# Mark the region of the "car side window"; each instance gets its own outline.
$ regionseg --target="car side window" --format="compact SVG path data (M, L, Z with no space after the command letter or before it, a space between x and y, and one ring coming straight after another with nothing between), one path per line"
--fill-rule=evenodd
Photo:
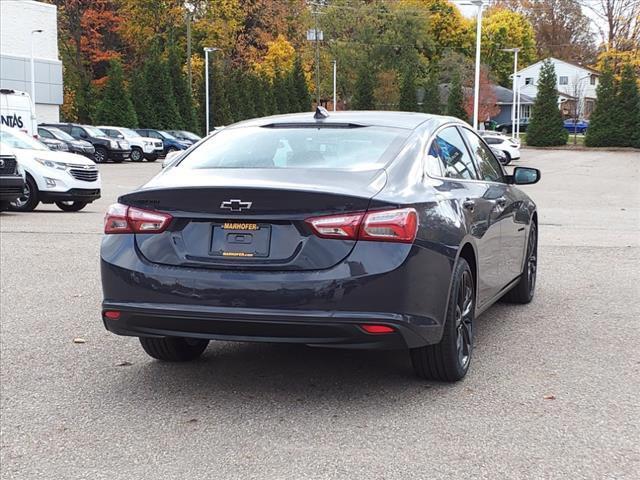
M73 126L71 130L71 135L74 137L82 138L84 134L85 137L86 135L86 134L82 128Z
M427 157L432 156L440 160L441 175L448 178L467 179L476 179L477 177L474 165L472 160L461 136L455 127L448 127L439 132L434 139L429 149Z
M148 136L158 139L162 139L162 137L157 133L153 131L148 131Z
M496 182L504 182L504 177L502 169L498 161L488 147L483 142L477 134L466 128L461 129L469 144L479 170L479 176L481 180Z
M484 137L485 142L489 145L494 145L503 143L502 142L502 140L492 137Z
M50 138L50 139L54 138L48 131L43 129L39 129L38 132L39 135L45 138Z

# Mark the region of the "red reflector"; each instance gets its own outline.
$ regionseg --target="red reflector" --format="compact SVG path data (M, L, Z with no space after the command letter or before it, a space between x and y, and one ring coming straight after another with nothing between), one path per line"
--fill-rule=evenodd
M366 333L375 334L386 334L395 332L393 328L385 325L366 324L360 326Z
M117 320L120 318L121 314L121 312L119 311L104 311L103 314L107 319L113 320Z

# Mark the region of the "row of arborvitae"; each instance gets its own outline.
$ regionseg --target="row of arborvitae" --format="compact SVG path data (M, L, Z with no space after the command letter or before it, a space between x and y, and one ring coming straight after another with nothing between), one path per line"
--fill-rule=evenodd
M640 96L638 88L638 81L632 65L628 64L623 67L620 80L616 79L610 67L605 65L597 90L597 99L595 108L590 118L590 124L585 137L585 145L592 147L631 147L640 148Z
M557 79L554 66L551 61L545 61L541 67L537 93L532 110L530 123L527 129L526 141L528 145L540 147L566 145L568 138L568 133L564 126L562 115L558 107Z
M195 85L198 98L193 98L182 67L184 63L175 49L171 48L163 54L155 47L143 65L131 71L127 82L120 60L112 60L108 73L108 79L101 93L97 108L91 119L95 124L123 126L133 128L138 127L187 130L204 133L205 104L204 85ZM311 99L300 60L297 59L291 71L277 73L274 79L268 79L251 72L228 66L222 67L220 62L212 61L209 77L210 91L210 126L225 125L250 118L290 112L307 111L311 110Z

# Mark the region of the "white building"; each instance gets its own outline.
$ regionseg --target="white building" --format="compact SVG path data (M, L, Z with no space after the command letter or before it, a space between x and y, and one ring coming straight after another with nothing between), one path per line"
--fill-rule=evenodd
M576 104L578 107L577 113L579 117L588 118L593 110L596 97L596 91L600 74L595 70L550 57L549 59L554 65L557 81L557 88L559 96L560 106L565 116L574 116L576 112ZM518 80L521 93L530 97L536 98L538 87L538 82L543 61L539 61L523 69L518 72Z
M31 68L30 63L32 44L35 63L35 102L37 122L57 122L59 118L59 109L63 102L62 64L58 56L57 21L57 6L30 0L0 0L0 88L24 91L31 94ZM31 33L35 30L42 30L42 33Z

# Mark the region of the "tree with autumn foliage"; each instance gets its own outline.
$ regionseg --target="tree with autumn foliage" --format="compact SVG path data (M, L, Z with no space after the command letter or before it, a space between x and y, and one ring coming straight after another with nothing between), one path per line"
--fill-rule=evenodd
M465 108L465 104L464 93L461 79L459 73L453 75L453 79L449 87L447 102L446 115L458 118L464 121L468 121L469 117Z
M479 95L478 114L477 118L480 123L491 118L500 113L500 109L497 103L497 98L493 88L493 84L490 80L488 70L486 66L481 66L480 74ZM467 113L467 118L473 118L473 113L474 99L472 94L465 99L465 110Z

